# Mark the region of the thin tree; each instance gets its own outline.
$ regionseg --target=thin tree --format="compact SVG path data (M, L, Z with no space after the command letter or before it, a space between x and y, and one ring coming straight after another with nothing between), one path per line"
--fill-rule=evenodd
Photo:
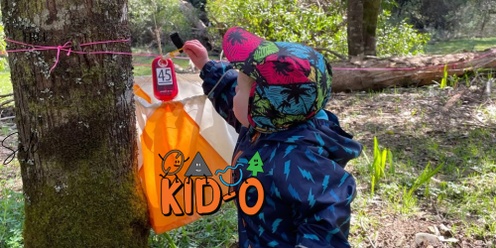
M363 8L363 4L364 0L348 0L347 11L347 31L348 39L347 37L348 45L348 54L351 58L351 56L362 56L364 53L364 48L363 35L364 31L363 24L363 15L364 11Z
M15 1L1 0L2 16L8 43L10 69L14 92L16 119L19 142L17 157L21 167L25 205L24 241L25 247L147 247L149 228L146 203L137 174L137 153L136 132L132 86L133 82L131 56L103 53L97 51L131 52L130 43L123 40L130 37L127 22L127 0L97 0L19 0Z
M376 33L378 18L380 12L381 0L348 0L347 11L347 16L348 54L350 56L376 55Z
M364 54L366 55L377 56L376 49L376 33L381 4L381 0L370 0L364 2L363 13L363 38Z

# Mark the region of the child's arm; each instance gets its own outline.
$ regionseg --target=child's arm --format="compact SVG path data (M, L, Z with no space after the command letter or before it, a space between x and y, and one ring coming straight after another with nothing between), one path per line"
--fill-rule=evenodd
M200 70L203 68L206 63L210 60L208 56L208 52L204 46L197 40L189 40L184 43L184 44L182 48L183 50L189 57L195 66Z
M236 119L232 110L233 104L232 100L235 94L235 88L237 84L237 73L228 62L219 62L213 61L208 58L208 53L205 47L198 40L192 40L190 41L186 41L183 47L183 51L188 55L197 68L201 70L200 76L204 81L202 85L204 92L212 102L217 112L231 125L239 132L241 125Z
M200 76L204 81L202 86L205 94L206 94L213 104L217 112L231 125L239 132L241 124L236 118L233 111L233 98L235 94L235 88L237 84L237 73L228 62L224 62L208 61L200 72Z

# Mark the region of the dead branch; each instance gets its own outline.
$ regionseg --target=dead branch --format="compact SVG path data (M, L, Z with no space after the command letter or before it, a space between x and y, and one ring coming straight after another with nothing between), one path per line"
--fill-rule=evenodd
M13 93L8 93L10 94L6 94L0 95L0 98L8 97L13 96Z
M12 102L14 102L13 98L12 100L8 100L1 103L0 102L0 107L2 107Z

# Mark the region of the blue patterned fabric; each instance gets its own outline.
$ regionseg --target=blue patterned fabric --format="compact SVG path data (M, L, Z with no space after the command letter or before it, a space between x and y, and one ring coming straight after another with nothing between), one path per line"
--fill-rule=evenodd
M306 121L315 115L319 110L323 109L330 96L332 81L332 75L324 56L312 48L299 43L285 42L276 42L268 41L251 33L240 27L233 27L228 29L223 38L222 47L226 57L234 67L238 69L255 80L249 101L248 120L253 127L258 131L266 133L284 130Z
M202 70L200 76L204 81L203 85L204 93L208 94L216 109L238 132L239 136L233 157L232 165L237 167L232 181L245 180L250 177L256 177L262 184L265 193L261 210L254 215L248 215L238 210L239 243L241 247L349 247L348 236L351 213L350 204L356 195L355 180L344 168L348 161L359 156L362 149L361 144L353 140L351 136L342 130L335 115L325 110L321 110L312 118L287 130L269 133L261 133L252 128L242 127L232 113L232 101L236 84L237 72L228 63L209 61ZM249 206L254 206L258 199L258 192L253 187L248 189L246 199ZM254 163L254 157L259 165ZM238 190L239 185L233 189Z

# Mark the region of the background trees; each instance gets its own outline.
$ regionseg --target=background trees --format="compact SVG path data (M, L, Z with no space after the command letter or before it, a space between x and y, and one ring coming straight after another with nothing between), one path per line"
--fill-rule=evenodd
M187 18L198 19L198 18L196 13L183 12L181 9L181 1L176 0L172 1L164 0L129 0L130 18L130 27L134 46L160 48L164 45L167 46L172 44L166 35L174 31L181 33L186 37L192 37L191 26L191 21Z
M173 1L155 0L163 8L175 9L175 5L192 4L195 14L209 30L208 34L194 31L197 26L194 21L183 22L180 28L175 21L175 27L163 22L163 44L168 45L167 30L177 29L185 39L194 37L203 39L212 44L213 51L220 52L220 38L228 26L239 25L248 27L250 31L271 39L306 43L312 46L331 50L342 55L357 54L347 46L357 46L359 51L363 46L364 54L383 56L415 54L421 53L427 41L461 37L486 37L496 32L496 2L489 0L379 0L370 1L352 0L348 1L326 0L288 0L278 1L256 0L237 1L231 0L208 0ZM347 8L355 2L367 5L356 23L367 25L377 23L375 35L376 49L374 54L373 46L354 41L355 37L350 37L348 28L360 28L360 26L347 24L355 22L353 16L346 12L359 10L359 8ZM154 43L152 38L147 35L136 36L137 32L133 32L133 40L139 41L135 45L148 45ZM360 30L369 30L371 35L364 39L364 32L350 32L357 35L361 33L362 40L368 40L367 44L374 44L373 25L368 28L364 25ZM150 19L132 20L141 27L136 30L144 30L151 25ZM141 6L148 6L144 2L149 0L130 0ZM168 15L169 19L176 14L181 14L181 10ZM129 10L134 17L133 9L133 4ZM350 38L353 42L346 42ZM329 55L336 59L335 55Z
M381 0L371 0L367 1L361 0L348 0L347 9L347 33L348 37L347 41L348 45L348 56L370 55L374 56L377 55L376 48L376 33L379 15L380 15Z
M352 21L355 25L348 25L350 18L345 1L321 1L309 0L301 1L295 0L273 1L257 0L241 1L229 0L225 1L217 0L207 2L207 11L211 17L210 34L217 34L217 41L227 27L237 25L247 27L250 31L272 40L285 40L295 42L302 42L314 47L327 49L342 55L349 55L349 46L357 46L359 53L367 47L367 54L382 56L396 54L415 54L420 52L428 37L417 32L406 22L397 22L394 26L388 25L392 20L390 10L392 5L389 1L367 1L367 13L357 13L359 19L356 23ZM358 37L348 36L347 26L358 31L350 33L359 35ZM364 22L372 24L377 23L377 31L374 30L375 25L364 26ZM350 8L351 14L360 9ZM366 40L364 37L365 27L367 31ZM350 55L359 54L352 50ZM377 51L373 44L377 41ZM352 42L347 42L348 38L352 38ZM365 4L361 0L358 4ZM395 37L402 37L400 41ZM380 37L379 40L372 37ZM338 58L331 54L333 58Z
M496 1L490 0L396 0L397 3L392 10L394 15L399 18L406 18L417 30L430 33L434 39L441 40L456 38L464 38L477 36L480 37L487 37L493 35L496 30Z
M201 40L206 44L208 40L208 36L206 28L209 23L205 9L205 1L193 0L189 1L181 0L129 0L130 18L130 26L133 39L133 46L148 49L150 48L159 50L163 47L170 49L175 49L168 36L173 32L181 33L181 38L185 40L194 38Z

